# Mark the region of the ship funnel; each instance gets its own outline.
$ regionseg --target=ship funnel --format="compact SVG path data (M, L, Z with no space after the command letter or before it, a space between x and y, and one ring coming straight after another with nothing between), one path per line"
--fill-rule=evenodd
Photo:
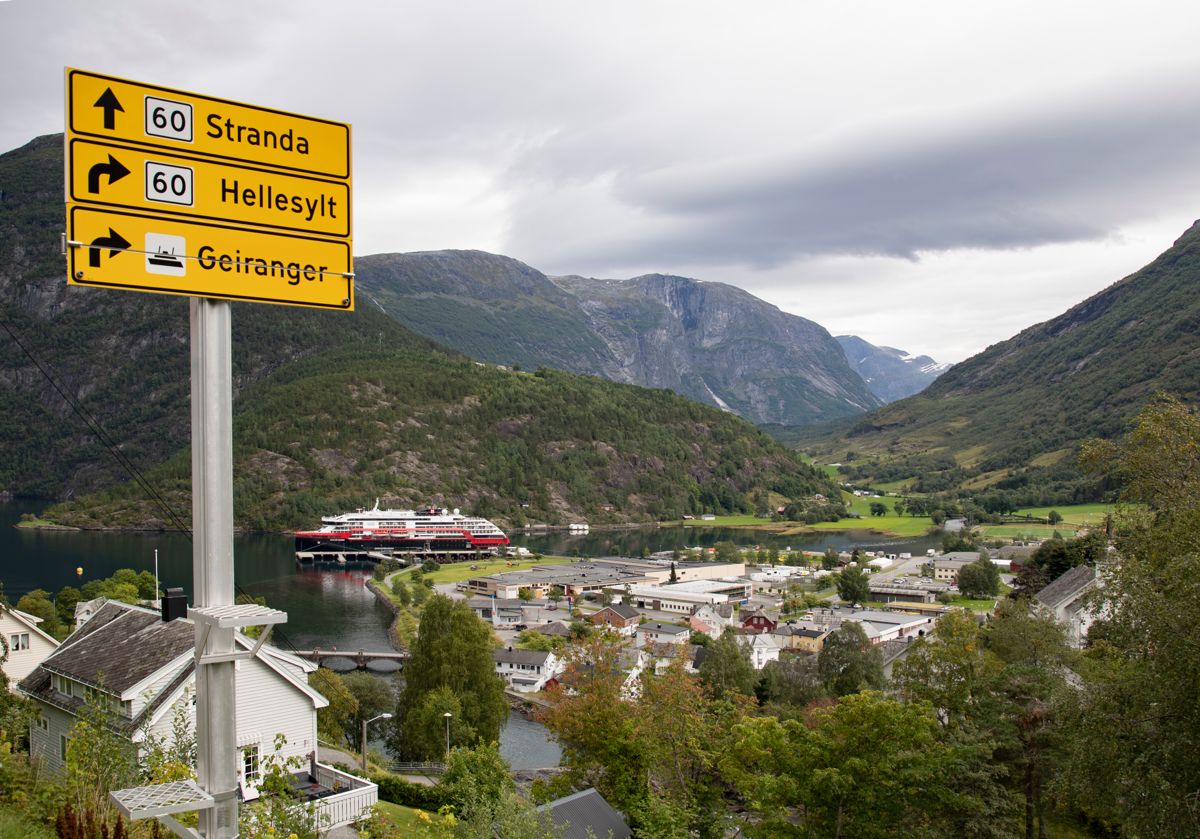
M453 514L457 516L458 515L460 515L460 509L458 508L454 508L453 510Z

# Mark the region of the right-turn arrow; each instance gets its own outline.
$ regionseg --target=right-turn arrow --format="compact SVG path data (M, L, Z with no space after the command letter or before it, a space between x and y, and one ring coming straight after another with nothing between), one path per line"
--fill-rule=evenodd
M100 189L100 179L102 175L108 175L108 184L111 185L131 172L113 156L109 154L107 163L96 163L89 169L88 180L88 193L98 194Z
M93 240L89 249L89 266L95 268L100 267L101 251L108 247L110 258L125 249L129 248L131 243L126 240L110 227L108 237L99 237Z

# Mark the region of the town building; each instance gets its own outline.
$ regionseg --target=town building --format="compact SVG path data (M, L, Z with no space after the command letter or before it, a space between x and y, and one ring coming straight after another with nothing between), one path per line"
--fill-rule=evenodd
M636 629L640 622L641 614L636 608L625 604L616 604L604 607L590 616L588 620L597 627L604 627L618 634L631 637L635 634Z
M1038 609L1051 615L1066 628L1069 642L1076 647L1083 647L1088 631L1097 618L1098 614L1089 597L1097 585L1096 569L1088 565L1080 565L1068 571L1039 591L1034 599Z
M950 583L931 580L897 578L893 580L881 580L871 579L869 583L870 599L876 601L887 603L922 603L926 604L935 602L938 594L949 592Z
M557 676L563 669L562 663L553 652L516 649L508 647L495 650L493 656L496 672L511 690L523 693L535 693L543 689L549 680Z
M30 729L30 752L52 771L62 771L73 727L85 702L99 702L112 711L110 726L140 751L148 735L170 743L175 713L183 713L194 731L195 657L196 630L191 620L174 616L174 609L187 610L181 594L164 598L162 612L110 601L102 606L19 684L20 692L31 699L38 712ZM317 666L267 645L260 646L238 633L234 644L245 656L238 661L235 680L236 742L240 755L239 782L244 798L256 797L269 754L310 767L306 782L324 793L316 806L331 819L328 828L350 823L365 815L377 801L377 785L316 762L316 712L329 702L308 684L308 676ZM277 753L275 747L281 735L284 742Z
M39 628L42 619L10 607L0 605L0 634L7 646L7 655L0 670L0 677L5 678L10 687L25 678L47 657L59 647L59 642Z
M781 647L774 635L766 633L758 633L754 634L740 634L736 636L737 643L746 651L755 670L762 670L770 661L778 661L781 653Z
M765 609L743 610L740 621L741 627L745 632L754 634L769 633L773 632L778 625L778 617L768 614Z
M679 644L686 643L691 635L689 627L657 622L645 622L638 627L636 633L636 643L638 647L643 647L649 644L658 644L662 643Z

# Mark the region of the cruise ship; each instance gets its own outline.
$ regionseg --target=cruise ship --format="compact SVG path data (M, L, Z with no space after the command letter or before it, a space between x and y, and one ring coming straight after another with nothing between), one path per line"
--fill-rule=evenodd
M418 510L381 510L377 499L374 508L323 517L321 527L315 530L297 531L294 535L297 552L335 553L362 553L467 554L482 551L490 552L509 544L509 539L501 529L487 519L462 515L458 509L450 510L431 507Z

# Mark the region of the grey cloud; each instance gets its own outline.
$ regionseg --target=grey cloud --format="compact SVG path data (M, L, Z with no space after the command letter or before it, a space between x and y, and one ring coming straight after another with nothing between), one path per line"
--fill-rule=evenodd
M1200 185L1200 113L1163 96L1091 109L1077 108L1012 124L998 124L900 143L880 136L873 147L820 160L777 160L749 171L725 171L719 166L615 175L612 197L626 208L665 223L639 237L610 240L600 236L575 257L583 264L633 265L687 263L742 264L769 268L800 257L827 254L913 258L921 251L963 248L1008 249L1099 238L1173 194L1180 202ZM513 229L514 241L526 238L519 226Z

